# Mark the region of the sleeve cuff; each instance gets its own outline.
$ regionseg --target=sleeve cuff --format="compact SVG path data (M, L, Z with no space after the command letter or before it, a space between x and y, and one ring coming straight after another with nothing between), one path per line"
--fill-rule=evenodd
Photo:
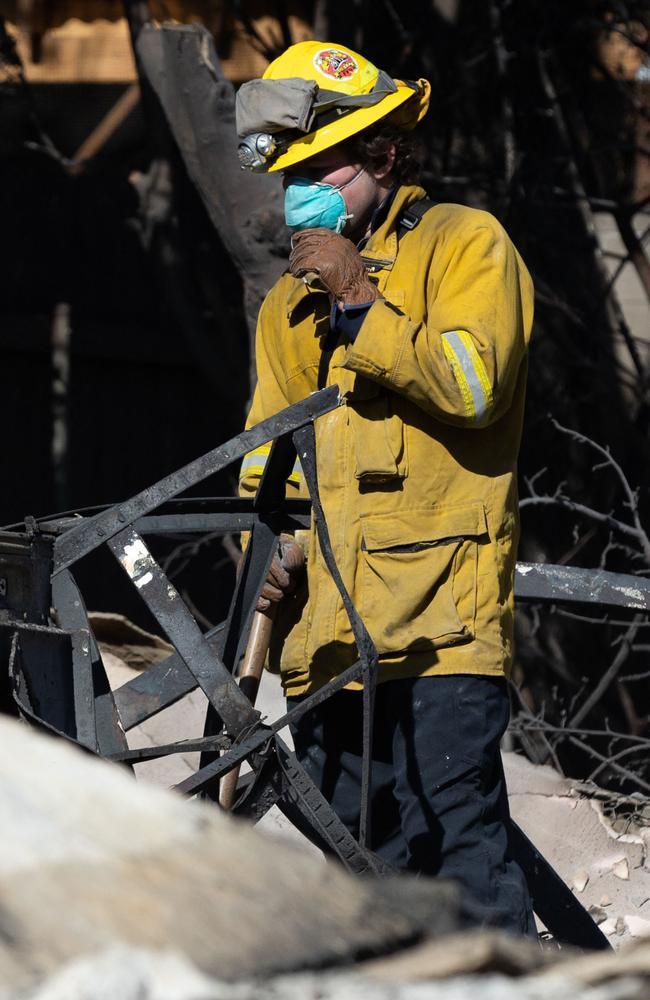
M336 332L343 335L352 343L353 343L359 332L370 307L372 306L375 300L364 303L345 306L341 311L334 303L332 310L330 325Z

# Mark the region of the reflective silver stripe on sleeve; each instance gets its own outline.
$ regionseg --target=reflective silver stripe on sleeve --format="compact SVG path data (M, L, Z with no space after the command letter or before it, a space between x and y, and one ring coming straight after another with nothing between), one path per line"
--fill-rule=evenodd
M265 469L268 459L270 451L270 446L262 446L262 448L249 453L244 458L240 470L240 479L247 475L254 475L261 476ZM297 457L291 472L288 477L288 481L299 484L303 476L302 469L299 458Z
M465 378L473 400L476 420L480 421L487 411L492 401L487 395L477 372L474 362L466 345L457 332L443 332L442 337L453 350ZM482 364L481 360L477 353L477 361Z
M245 456L242 462L240 473L241 476L250 471L260 472L265 466L268 459L268 455L264 455L256 452L254 453L250 453Z

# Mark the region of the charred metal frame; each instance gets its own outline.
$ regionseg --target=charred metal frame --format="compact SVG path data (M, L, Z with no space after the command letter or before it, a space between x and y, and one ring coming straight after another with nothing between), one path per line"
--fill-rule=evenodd
M368 849L369 752L363 773L361 837L356 841L317 788L278 732L355 679L364 682L364 746L371 747L376 649L342 581L331 546L317 483L314 421L341 404L336 385L316 393L236 437L130 499L88 518L27 519L23 532L0 532L0 652L8 669L12 707L28 721L68 739L90 752L127 765L186 751L201 751L200 768L175 787L181 793L215 798L220 778L246 760L252 771L239 781L234 813L259 820L275 803L296 826L356 874L386 874L391 870ZM342 597L355 637L360 660L273 723L265 722L235 681L236 669L246 647L251 619L281 533L309 526L312 517L324 559ZM77 562L104 544L111 551L176 651L112 693L73 571ZM204 634L178 593L152 555L144 539L148 534L234 532L251 532L226 621ZM650 582L637 577L564 567L518 564L515 593L523 600L609 604L650 610ZM527 874L538 913L558 939L587 948L608 947L607 941L579 903L522 832L512 824L512 848ZM200 686L209 704L204 737L136 750L129 749L125 733ZM177 499L178 495L268 441L274 442L255 499ZM285 485L298 453L312 502L285 499Z

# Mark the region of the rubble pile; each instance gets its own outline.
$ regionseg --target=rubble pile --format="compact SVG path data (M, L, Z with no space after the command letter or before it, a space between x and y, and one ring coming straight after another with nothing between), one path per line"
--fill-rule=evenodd
M0 998L51 975L66 963L116 945L178 952L204 973L230 980L350 962L363 956L384 954L421 938L427 928L446 934L460 927L458 895L452 886L406 879L362 881L346 874L339 866L326 865L295 846L263 837L250 826L206 805L189 803L177 795L136 783L127 772L0 715L0 816L4 846L0 859Z
M615 794L561 776L552 767L534 765L518 753L506 752L503 756L508 786L512 816L592 915L616 949L629 940L650 937L650 865L646 866L650 851L650 816L643 815L643 799L635 804L633 796L620 808ZM164 744L180 737L201 736L207 701L199 690L128 733L131 746ZM198 765L198 754L180 754L173 757L136 764L137 778L167 787L187 777ZM274 720L283 712L284 704L278 679L266 672L257 703L264 715ZM129 680L139 672L125 662L127 658L118 647L111 651L102 645L103 657L113 688ZM262 828L300 843L314 854L319 854L274 807L261 823Z
M4 750L0 764L0 811L4 849L0 858L0 1000L233 1000L315 998L338 1000L439 997L460 1000L474 998L479 978L482 998L596 997L600 1000L634 1000L650 994L650 941L633 942L617 953L582 956L539 948L533 943L484 932L462 931L461 909L453 886L401 877L364 882L301 849L300 845L265 835L207 805L189 803L167 791L135 782L128 772L36 732L9 718L0 717L0 734Z

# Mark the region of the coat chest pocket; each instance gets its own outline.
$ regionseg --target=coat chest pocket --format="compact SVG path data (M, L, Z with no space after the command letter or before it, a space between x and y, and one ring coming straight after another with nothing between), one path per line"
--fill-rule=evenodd
M352 436L355 478L364 486L372 486L406 478L407 471L406 445L403 420L394 411L393 395L381 390L379 386L367 379L357 375L352 391L347 395L349 419Z
M362 517L361 586L360 612L380 654L386 654L433 649L472 639L475 622L478 550L481 539L487 542L487 523L482 503L462 505L438 506Z

